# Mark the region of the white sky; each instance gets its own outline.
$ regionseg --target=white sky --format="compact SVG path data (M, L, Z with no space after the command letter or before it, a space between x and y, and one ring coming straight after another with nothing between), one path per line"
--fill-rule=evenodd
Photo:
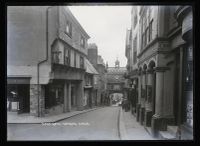
M130 29L131 25L131 6L69 6L69 8L73 14L91 38L88 41L88 43L95 43L98 47L98 54L101 55L104 60L104 62L108 61L108 63L109 67L114 66L114 63L117 57L120 62L120 67L125 67L127 62L125 55L125 45L126 33L126 29Z

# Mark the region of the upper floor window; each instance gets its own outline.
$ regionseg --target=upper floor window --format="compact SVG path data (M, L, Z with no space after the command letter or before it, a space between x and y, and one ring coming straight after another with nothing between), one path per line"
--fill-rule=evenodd
M98 81L98 79L95 75L94 77L94 84L96 85Z
M65 51L64 55L65 53L64 58L64 64L70 66L70 50L66 48L65 48L64 52Z
M80 68L84 69L84 59L81 55L80 58Z
M135 29L137 23L138 17L137 19L137 14L135 14L134 19L134 27Z
M134 54L134 59L133 57L134 61L133 59L134 63L134 65L137 61L137 51L135 51Z
M153 28L153 18L150 22L149 27L149 41L153 40L152 39L152 38L153 34L152 36L153 30L152 32Z
M81 36L81 44L80 42L81 47L85 48L85 38Z
M52 51L52 62L55 63L59 63L61 59L61 55L63 53L60 51Z
M86 85L92 85L92 78L88 76L86 76Z
M141 41L142 50L152 39L153 34L152 36L153 28L153 18L151 21L150 15L149 13L147 18L147 15L144 15L143 19L142 17L142 25L141 38L142 36ZM151 13L151 10L147 11L147 12Z
M68 21L67 20L66 27L66 32L68 36L72 37L72 24Z
M76 67L76 52L74 52L74 67Z
M129 39L131 43L132 37L132 30L130 30L130 36Z
M148 10L148 24L150 22L151 18L151 10L152 12L151 7L149 7Z
M137 37L135 37L133 44L134 48L133 46L133 63L135 64L137 61Z
M149 40L149 25L146 29L145 35L146 39L146 44L148 44Z

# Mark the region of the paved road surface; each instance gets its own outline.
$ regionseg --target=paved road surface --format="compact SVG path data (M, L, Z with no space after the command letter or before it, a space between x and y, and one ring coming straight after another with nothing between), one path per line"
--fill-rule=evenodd
M38 124L8 124L7 139L10 140L119 140L118 122L119 108L120 107L104 107L106 108L101 108L93 111L81 114L61 121L57 123L51 124L47 123L46 125Z

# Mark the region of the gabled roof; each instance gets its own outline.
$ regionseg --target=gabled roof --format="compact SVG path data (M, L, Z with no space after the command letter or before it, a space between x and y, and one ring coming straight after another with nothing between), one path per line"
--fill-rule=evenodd
M79 28L82 32L83 33L87 36L87 39L91 38L90 37L87 33L83 28L79 22L75 17L68 6L62 7L61 5L61 8L65 8L64 9L71 17L74 22Z
M86 72L90 74L100 74L98 72L93 66L88 59L85 59L86 63Z

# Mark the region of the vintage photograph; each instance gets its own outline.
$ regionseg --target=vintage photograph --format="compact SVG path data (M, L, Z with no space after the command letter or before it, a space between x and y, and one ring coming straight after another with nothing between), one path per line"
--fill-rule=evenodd
M7 6L7 130L7 141L55 141L126 140L193 140L193 34L193 5L120 5L102 4L96 5L92 4L76 5L38 6Z

